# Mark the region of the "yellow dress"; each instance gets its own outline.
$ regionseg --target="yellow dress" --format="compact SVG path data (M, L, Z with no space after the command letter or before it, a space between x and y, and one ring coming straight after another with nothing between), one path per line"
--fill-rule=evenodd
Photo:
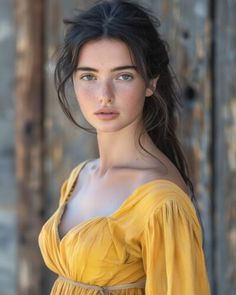
M120 295L210 295L210 290L202 246L202 234L195 210L189 197L182 189L173 182L163 179L156 179L139 186L111 216L98 216L85 221L74 227L60 240L58 227L67 202L74 187L80 171L89 160L81 163L74 168L61 187L59 205L56 211L46 222L41 229L38 240L40 249L45 263L49 269L59 275L54 284L50 294L83 295L113 294ZM84 284L103 286L111 286L127 284L141 280L143 277L145 281L145 288L134 288L114 290L107 293L103 293L95 289L87 289L72 283L78 281Z

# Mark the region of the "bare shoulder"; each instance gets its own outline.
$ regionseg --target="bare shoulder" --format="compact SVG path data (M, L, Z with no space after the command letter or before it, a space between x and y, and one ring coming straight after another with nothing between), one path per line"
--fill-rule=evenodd
M148 169L144 174L144 178L146 176L148 180L161 179L167 180L175 184L176 185L187 194L189 194L187 185L186 184L181 174L177 168L169 159L165 157L166 158L162 158L162 162L165 167L166 167L166 170L163 174L163 169L153 168Z
M124 178L130 181L126 184L128 188L131 181L130 187L133 188L151 181L158 179L165 179L176 184L180 188L188 195L188 189L186 184L182 176L174 164L167 158L162 158L162 162L165 169L158 164L158 162L153 161L148 163L148 162L138 167L132 168L132 164L130 168L123 168L116 174L110 176L111 180L108 182L112 182L115 184L117 179L122 181L121 185L125 186ZM80 180L80 185L84 185L89 184L89 181L99 164L99 158L97 159L91 159L87 161L80 173L79 182ZM125 177L120 177L119 174L121 174Z
M157 173L154 170L153 172L149 174L149 176L151 180L158 179L162 179L167 180L178 186L178 187L188 195L189 194L187 185L186 184L182 176L179 172L178 169L176 172L174 168L168 175L164 175Z

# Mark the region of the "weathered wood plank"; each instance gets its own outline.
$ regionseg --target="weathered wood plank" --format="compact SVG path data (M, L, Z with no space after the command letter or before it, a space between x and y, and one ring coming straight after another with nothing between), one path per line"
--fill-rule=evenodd
M213 68L214 74L214 107L213 112L214 126L213 138L214 174L214 231L215 235L214 244L214 252L215 264L214 271L215 285L214 294L219 295L225 294L230 295L235 294L236 286L236 82L236 37L235 28L236 22L235 18L236 8L236 0L222 1L216 0L214 8L215 21L214 42L215 47L214 54L214 59L215 63Z
M18 195L18 226L19 234L18 267L18 294L41 294L41 273L42 261L39 252L37 240L38 235L41 224L41 217L43 189L43 128L42 124L43 114L43 30L43 1L39 0L34 1L26 0L16 0L16 12L17 30L16 47L17 51L16 76L16 168Z
M0 293L2 295L16 295L16 285L17 273L16 269L17 255L17 230L16 228L17 222L16 218L17 214L16 210L12 208L1 206L0 213L0 284L1 288Z
M15 40L14 9L14 0L7 1L0 1L0 87L0 295L16 295L16 283L17 273L16 269L17 259L17 230L16 226L17 222L16 197L15 157L15 138L14 134L15 122L15 106L14 87L15 65Z

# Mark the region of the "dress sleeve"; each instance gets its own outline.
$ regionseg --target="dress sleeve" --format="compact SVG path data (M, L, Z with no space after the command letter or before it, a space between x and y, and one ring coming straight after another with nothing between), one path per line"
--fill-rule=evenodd
M141 242L142 246L143 264L146 275L146 280L145 295L210 295L210 289L206 267L204 254L202 246L202 235L201 228L195 214L193 217L193 211L188 212L188 208L184 207L178 199L172 199L164 202L150 215L143 232Z

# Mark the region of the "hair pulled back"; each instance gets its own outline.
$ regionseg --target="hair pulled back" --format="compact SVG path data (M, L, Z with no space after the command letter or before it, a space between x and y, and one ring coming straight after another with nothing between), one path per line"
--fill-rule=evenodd
M168 44L161 37L157 29L160 25L160 21L145 7L133 1L123 0L106 0L98 2L90 8L84 11L77 10L75 16L70 19L65 19L64 22L68 27L64 39L62 48L60 48L54 76L59 102L66 116L77 126L87 131L92 131L78 124L72 115L66 95L66 87L69 81L73 83L72 77L77 67L79 53L82 46L89 41L104 38L112 38L124 41L131 51L137 68L147 85L150 80L159 76L157 84L152 96L145 99L143 111L143 121L145 129L151 138L154 144L167 156L178 169L189 189L191 199L196 209L203 232L204 230L201 219L197 202L195 197L193 185L189 177L188 165L181 148L181 145L176 134L176 129L178 121L177 112L182 105L179 97L177 93L177 80L170 67L168 51ZM143 150L150 154L141 144L140 139L142 132L139 138L139 143Z

